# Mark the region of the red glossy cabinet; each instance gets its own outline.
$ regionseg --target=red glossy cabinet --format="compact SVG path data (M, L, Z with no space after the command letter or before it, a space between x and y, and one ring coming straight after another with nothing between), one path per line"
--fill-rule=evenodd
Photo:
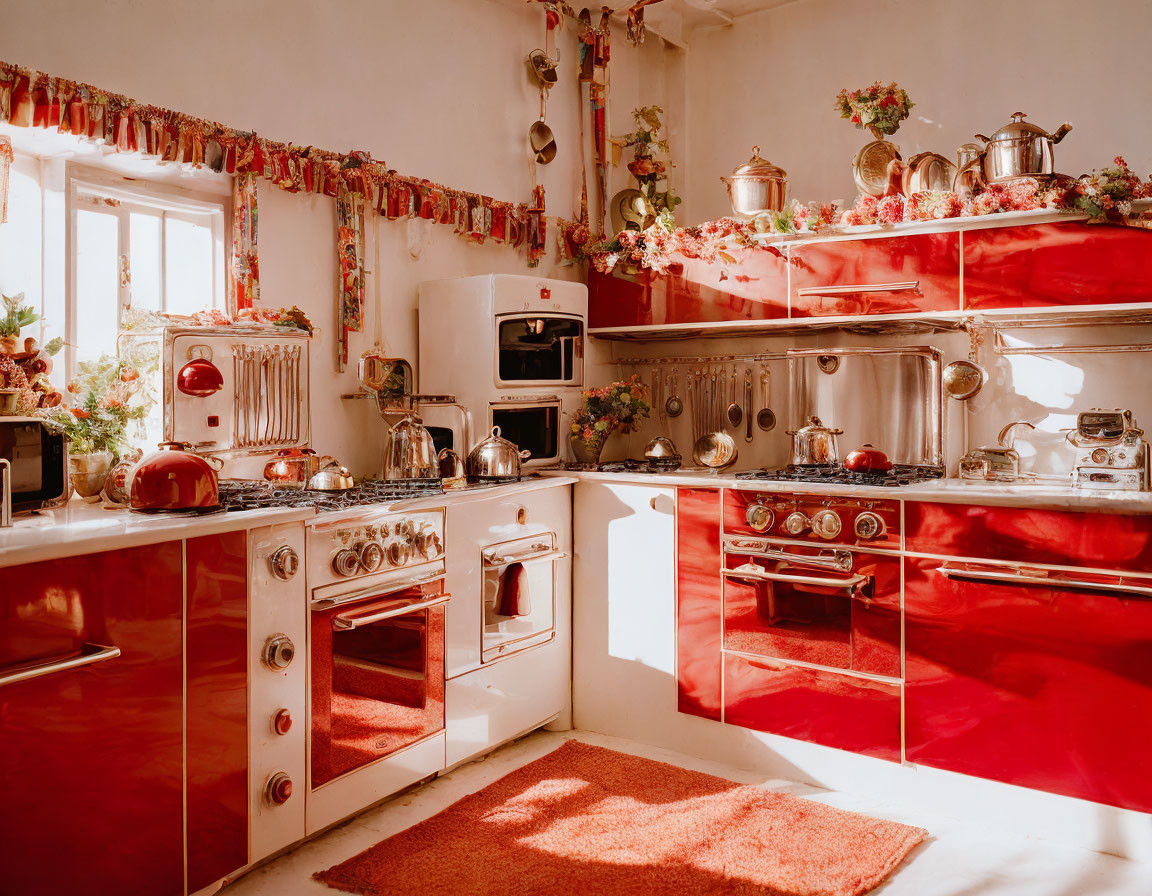
M184 885L183 795L182 545L173 543L0 569L0 677L33 666L84 656L109 656L104 660L0 686L0 888L6 894L182 894ZM98 651L115 647L119 656Z
M677 659L678 708L681 712L719 721L721 717L722 596L720 531L721 527L721 492L717 489L678 489L676 511Z
M1059 222L966 231L963 238L964 276L964 304L966 310L989 310L1011 308L1054 308L1085 305L1152 303L1152 232L1142 228L1105 225L1088 225L1082 222Z
M960 236L958 232L918 234L861 239L792 243L789 248L791 279L791 317L851 316L960 311Z
M1123 590L1123 584L1152 587L1152 580L1126 576L1117 590L1088 590L1063 584L1019 581L1012 565L909 558L906 562L906 758L926 765L1141 811L1152 812L1152 775L1148 771L1148 744L1152 742L1152 600ZM1089 575L1076 573L1070 578L1093 580Z

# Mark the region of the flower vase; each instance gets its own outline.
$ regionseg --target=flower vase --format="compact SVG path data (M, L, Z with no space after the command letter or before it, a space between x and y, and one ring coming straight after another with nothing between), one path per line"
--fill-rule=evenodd
M593 465L598 464L605 444L612 431L595 432L591 438L586 439L576 434L570 435L570 444L572 456L575 462L582 465Z
M105 451L86 454L69 454L69 479L76 492L85 503L93 503L100 500L100 495L111 467L113 459L111 452Z

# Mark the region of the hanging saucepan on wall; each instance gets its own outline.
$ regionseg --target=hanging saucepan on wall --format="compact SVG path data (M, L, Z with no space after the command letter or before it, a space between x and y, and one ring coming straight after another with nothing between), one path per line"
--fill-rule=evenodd
M189 361L181 368L176 377L177 388L184 394L196 397L207 397L216 393L223 387L223 377L220 371L212 362L212 351L208 345L193 345L188 348Z
M547 164L554 160L557 152L557 146L553 132L542 118L531 125L529 133L529 141L537 163L543 165Z
M646 197L638 189L628 188L617 193L610 202L611 219L614 233L628 230L639 231L645 230L655 222L656 217Z
M942 380L944 392L948 397L958 400L967 400L978 394L987 378L987 374L981 366L971 360L962 360L953 362L945 366L942 373Z

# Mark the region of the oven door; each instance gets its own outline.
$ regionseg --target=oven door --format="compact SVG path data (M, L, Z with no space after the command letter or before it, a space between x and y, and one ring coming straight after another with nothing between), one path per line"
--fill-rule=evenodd
M311 611L311 782L314 789L444 729L444 612L451 595L444 593L440 580L425 584L413 584L344 600L337 597L313 601Z
M564 386L579 387L583 384L583 361L584 321L578 316L553 314L545 315L522 312L496 316L496 361L495 382L498 387Z
M754 656L796 661L818 666L898 678L900 674L900 558L845 550L778 544L765 540L736 537L725 539L723 571L724 649Z
M524 463L538 464L559 462L560 456L561 400L555 396L509 399L489 405L489 428L499 426L502 437L530 453Z
M555 588L555 563L567 555L556 549L556 534L550 532L487 547L482 552L481 575L481 590L483 605L481 662L490 662L551 640L554 636Z

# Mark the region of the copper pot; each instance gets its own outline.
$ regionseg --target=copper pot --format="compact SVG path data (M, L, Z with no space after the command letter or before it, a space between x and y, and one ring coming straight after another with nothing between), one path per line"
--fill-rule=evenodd
M293 487L303 488L319 470L323 462L332 459L319 457L314 450L307 448L291 448L278 451L276 458L265 465L263 475L265 480Z
M734 213L743 216L752 217L766 211L781 211L784 205L787 182L787 176L784 170L759 156L760 146L753 146L753 157L747 162L735 168L732 175L720 178L725 183Z
M194 453L188 443L168 441L160 443L156 452L143 458L132 471L129 489L131 510L149 512L183 510L213 510L219 507L218 481L217 472L222 464L215 458L209 459Z

